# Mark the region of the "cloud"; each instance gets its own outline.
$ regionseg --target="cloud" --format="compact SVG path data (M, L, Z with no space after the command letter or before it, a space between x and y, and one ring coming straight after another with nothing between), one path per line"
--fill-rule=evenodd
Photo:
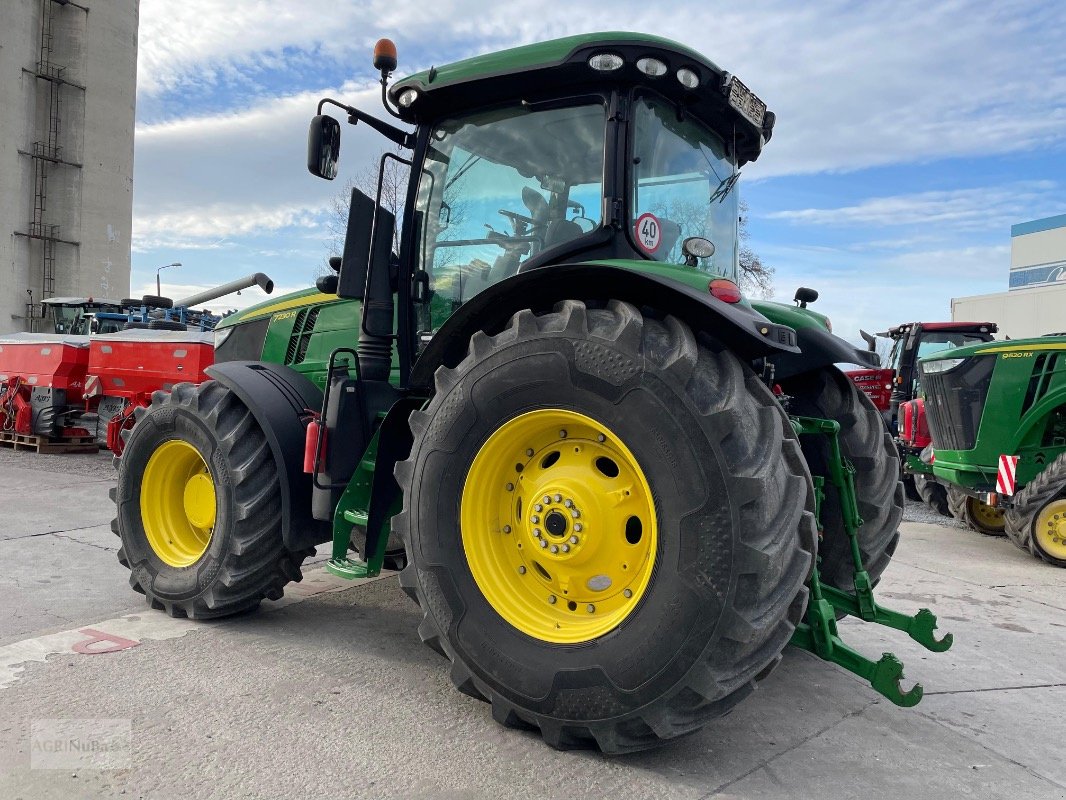
M986 231L991 227L1005 228L1017 221L1027 219L1033 207L1042 207L1054 214L1057 207L1066 211L1060 184L1050 180L1012 182L997 186L950 190L927 191L918 193L868 198L858 203L841 207L793 209L767 213L765 219L783 220L794 224L843 227L850 226L870 226L887 227L913 225L943 229L950 228L958 232Z
M612 18L623 28L664 35L690 45L743 78L779 115L774 140L751 174L758 176L852 170L874 165L915 162L947 156L980 155L1062 146L1066 134L1066 20L1057 1L1017 4L902 0L888 5L828 0L799 4L777 0L754 0L742 10L696 2L674 3L669 14L646 3L623 0L612 5ZM524 0L501 3L448 0L427 4L410 0L341 4L325 0L186 0L182 3L145 0L141 11L140 91L150 97L192 86L256 84L258 75L291 66L302 75L337 68L348 78L372 79L368 50L377 35L394 35L400 45L401 73L504 47L603 28L602 8L570 5L564 14L545 14L543 3Z

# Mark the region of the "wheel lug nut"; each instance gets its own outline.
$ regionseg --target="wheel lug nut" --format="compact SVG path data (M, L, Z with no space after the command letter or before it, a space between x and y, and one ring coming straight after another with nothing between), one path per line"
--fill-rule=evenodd
M561 494L557 493L556 493L553 498L554 502L559 503L562 499Z
M539 503L534 505L534 509L536 512L540 512L543 510L543 506Z
M628 588L624 589L623 594L626 598L631 598L633 594L632 590Z
M603 443L606 439L605 435L601 433L602 434L598 434L597 439L598 442Z
M519 566L518 569L518 573L523 576L526 572L526 567L524 566Z
M572 509L571 512L571 516L576 519L580 517L580 512L576 509Z
M532 457L534 453L533 449L530 448L525 451L527 457Z
M510 492L514 490L514 484L512 483L507 483L506 488L506 490Z
M583 528L582 524L580 523L575 523L573 527L576 533L577 532L581 532Z
M555 554L559 552L559 547L553 544L549 549L552 554Z
M549 604L554 604L558 601L557 600L556 596L553 595L549 595L548 600Z
M579 541L578 537L572 535L569 539L570 544L576 545Z
M540 538L542 537L542 532L539 528L535 528L533 532L535 537L539 539Z
M506 525L504 526L503 527L503 531L506 535L507 534L511 533L512 529L510 525Z
M542 501L544 504L548 504L551 502L551 498L549 495L545 495L544 497L543 495Z
M559 431L559 434L560 438L567 438L567 431L564 429Z
M534 525L535 524L539 523L539 518L536 514L531 517L531 521Z
M573 505L573 501L571 499L567 498L564 502L564 506L570 509Z
M544 548L547 547L547 543L545 540L541 539L539 541L540 547Z
M571 550L569 544L563 544L561 547L562 552L567 553Z
M595 611L595 606L592 604L588 604L587 607L587 612L590 613L594 613Z

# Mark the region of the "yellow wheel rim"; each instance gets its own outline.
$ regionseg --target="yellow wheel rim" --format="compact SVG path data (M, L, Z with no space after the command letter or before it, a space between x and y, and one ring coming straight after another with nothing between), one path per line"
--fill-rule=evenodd
M1059 499L1048 504L1038 515L1033 528L1034 537L1041 550L1050 557L1060 560L1066 560L1066 499Z
M973 497L969 497L966 502L969 506L970 513L975 522L984 529L992 531L1003 531L1005 527L1005 513L1002 509L991 506Z
M476 584L492 608L513 627L537 639L555 643L586 642L614 630L633 612L648 586L655 565L658 538L657 521L651 489L634 455L609 428L584 415L559 408L525 413L501 425L480 448L468 472L462 494L460 514L463 549Z
M166 564L179 568L194 564L203 556L210 542L216 515L216 496L213 480L207 465L200 453L193 445L181 440L169 440L158 447L150 458L143 473L140 500L141 516L148 542L155 554Z

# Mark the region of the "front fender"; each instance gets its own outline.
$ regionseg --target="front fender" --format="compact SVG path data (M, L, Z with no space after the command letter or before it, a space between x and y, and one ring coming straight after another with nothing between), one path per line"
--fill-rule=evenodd
M479 330L492 335L504 329L511 317L520 310L529 309L539 313L549 312L557 302L568 299L603 302L613 299L631 303L639 307L651 307L679 318L695 331L708 333L747 361L766 356L798 353L795 331L791 327L774 323L748 306L723 302L709 294L661 276L606 265L568 264L542 267L518 274L491 286L468 301L439 329L412 369L410 384L412 388L431 388L435 370L440 366L455 367L466 354L470 337Z
M283 537L286 548L292 551L306 549L330 540L332 535L329 524L314 519L311 512L312 476L303 472L303 457L306 427L307 410L319 411L322 405L322 392L302 374L278 364L249 361L231 361L213 365L205 370L207 375L233 391L249 409L263 431L278 467L278 475L281 488Z

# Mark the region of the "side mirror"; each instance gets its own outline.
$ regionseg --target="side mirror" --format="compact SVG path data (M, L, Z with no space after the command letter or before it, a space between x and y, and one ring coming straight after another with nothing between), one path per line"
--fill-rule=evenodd
M801 308L806 308L809 303L813 303L818 299L819 295L817 291L813 289L805 287L799 287L795 293L794 300Z
M314 175L332 181L336 176L339 157L341 127L337 120L327 115L317 115L312 120L309 128L307 152L307 164L309 172Z

